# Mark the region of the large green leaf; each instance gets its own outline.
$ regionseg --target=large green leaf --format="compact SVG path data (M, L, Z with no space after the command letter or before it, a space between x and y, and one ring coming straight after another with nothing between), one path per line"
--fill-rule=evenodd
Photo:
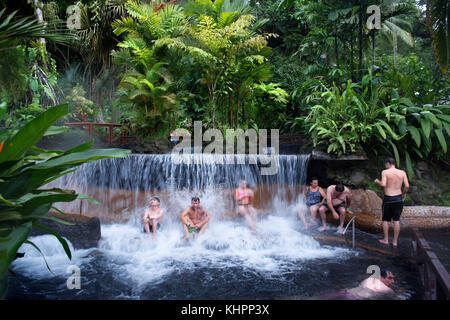
M409 131L411 135L411 136L415 142L418 147L420 147L421 141L420 133L418 129L413 126L407 126L407 128Z
M446 141L443 134L442 128L440 129L435 129L434 131L436 135L444 153L447 153L447 146Z
M9 240L4 241L0 241L0 279L4 277L10 264L14 260L17 251L22 244L28 237L30 233L32 228L32 222L27 222L15 228L8 234L1 237L0 238L1 239L9 238Z
M53 273L48 264L46 259L44 255L40 249L36 244L29 240L26 240L25 243L31 245L40 253L43 258L45 263L48 270Z
M397 166L398 167L400 167L400 162L399 153L397 148L395 144L389 140L387 140L390 144L392 146L392 150L393 150Z
M7 110L7 106L6 102L2 102L4 103L0 103L0 121L3 120L3 117Z
M405 150L405 157L406 171L409 179L411 180L413 176L413 171L411 159L409 154L408 151Z
M46 136L60 134L67 131L70 127L66 126L51 126L45 131L44 136Z
M425 136L425 137L429 138L431 133L431 123L429 119L421 118L420 121L421 127Z
M23 127L11 138L6 141L2 151L0 154L0 163L6 161L15 160L21 157L24 153L28 149L39 141L50 126L57 120L68 113L68 109L67 104L62 104L49 109L28 123Z
M42 169L54 167L63 165L72 164L82 163L95 160L106 158L125 157L130 154L130 150L111 148L113 149L97 149L74 153L57 157L58 158L47 160L49 161L38 163L31 168L35 169Z
M69 259L72 259L72 255L69 247L66 240L60 236L57 232L52 229L35 222L33 223L33 227L36 227L48 232L56 237L63 247Z

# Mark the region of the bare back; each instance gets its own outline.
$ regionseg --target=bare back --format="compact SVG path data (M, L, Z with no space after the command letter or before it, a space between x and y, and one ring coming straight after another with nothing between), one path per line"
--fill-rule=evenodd
M402 193L402 186L405 182L405 186L408 183L407 178L405 171L395 168L389 168L391 169L387 169L382 172L382 179L386 181L385 185L384 190L385 195L390 196L394 196L401 195Z

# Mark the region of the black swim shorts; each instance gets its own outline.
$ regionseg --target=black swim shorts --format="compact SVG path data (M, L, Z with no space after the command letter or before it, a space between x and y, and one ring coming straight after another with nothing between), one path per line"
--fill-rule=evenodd
M392 196L387 196L385 195L383 199L382 208L382 221L399 221L403 208L403 202L402 195Z
M149 230L152 234L153 232L153 227L150 223L149 225ZM161 226L161 225L159 222L157 225L157 230L159 230ZM145 229L145 225L143 228L144 233L145 231L146 233Z
M345 202L342 202L342 203L336 206L334 206L334 208L337 212L338 208L343 207L345 208ZM328 210L329 208L326 201L324 201L323 206L325 206Z

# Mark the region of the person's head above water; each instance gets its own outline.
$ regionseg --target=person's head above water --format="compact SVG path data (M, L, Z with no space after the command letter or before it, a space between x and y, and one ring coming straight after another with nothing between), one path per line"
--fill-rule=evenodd
M336 183L335 190L336 192L340 194L340 193L344 192L345 188L343 184L342 183L338 183L337 185Z
M395 163L396 164L394 159L391 157L389 157L385 159L385 167L388 169L392 167L395 167Z
M247 186L246 180L245 179L241 179L239 184L240 188L245 189Z
M159 197L155 196L153 196L150 200L150 205L153 206L158 206L160 205L160 201Z
M392 272L392 271L382 268L380 270L380 281L382 281L386 286L390 287L394 284L395 278L393 273Z
M317 177L313 177L310 179L310 183L311 187L316 188L318 185L318 179Z
M193 197L192 196L191 201L193 207L198 207L200 204L200 198L198 197Z

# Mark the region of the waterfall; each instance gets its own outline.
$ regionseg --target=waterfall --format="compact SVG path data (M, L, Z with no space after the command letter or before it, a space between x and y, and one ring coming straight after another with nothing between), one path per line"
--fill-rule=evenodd
M58 207L69 212L80 212L98 216L105 221L116 220L126 220L135 215L136 211L142 211L152 195L159 195L164 207L177 211L171 215L178 215L190 202L190 197L194 195L201 197L202 203L215 203L212 214L222 215L233 210L234 204L232 194L241 179L245 179L255 193L255 206L266 212L273 211L275 207L287 206L299 201L301 186L305 181L309 155L277 155L276 174L268 175L261 174L261 155L232 155L232 161L227 160L225 155L201 154L192 154L187 157L187 161L178 164L174 163L170 154L158 155L147 155L133 154L125 158L105 159L83 165L78 170L63 177L52 183L52 187L73 189L80 193L87 194L102 204L94 205L84 200L82 204L80 200L67 204L59 204Z

